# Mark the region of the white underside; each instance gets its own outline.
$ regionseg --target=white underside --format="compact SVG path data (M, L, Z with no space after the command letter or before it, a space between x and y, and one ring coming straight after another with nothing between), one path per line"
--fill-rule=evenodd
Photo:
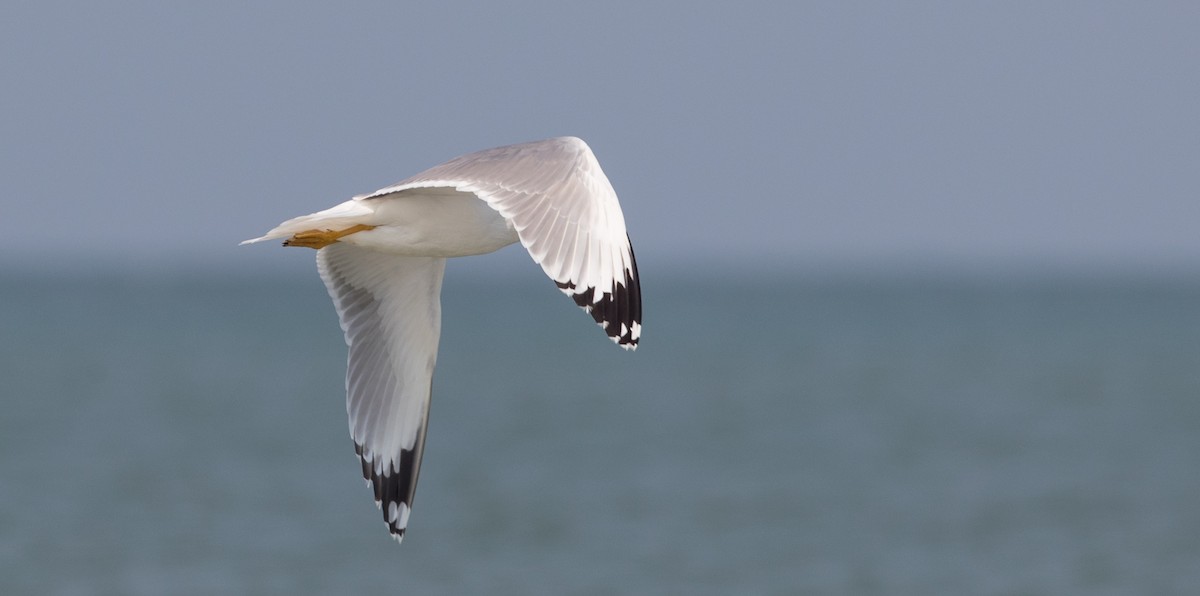
M342 230L358 225L370 225L376 228L344 236L338 241L381 252L398 255L446 258L486 254L517 242L519 238L514 226L498 212L472 193L460 192L450 188L422 188L406 190L366 200L352 199L327 210L288 220L261 237L246 242L250 243L288 237L296 233L312 230Z
M378 251L407 256L458 257L489 253L519 241L517 232L503 216L473 194L445 188L428 188L408 190L378 198L359 201L374 209L368 224L378 226L374 229L346 236L342 241Z

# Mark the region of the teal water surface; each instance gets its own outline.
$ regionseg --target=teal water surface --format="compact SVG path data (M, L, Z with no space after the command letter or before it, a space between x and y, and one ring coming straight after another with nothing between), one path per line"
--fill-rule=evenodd
M529 276L512 283L447 277L443 334L426 455L409 534L400 547L390 539L361 479L347 431L343 398L344 348L331 305L315 275L299 279L173 275L162 278L95 273L45 277L11 274L0 283L0 388L0 594L393 594L1200 594L1200 286L1183 281L914 278L647 277L644 344L635 354L622 352L548 282Z

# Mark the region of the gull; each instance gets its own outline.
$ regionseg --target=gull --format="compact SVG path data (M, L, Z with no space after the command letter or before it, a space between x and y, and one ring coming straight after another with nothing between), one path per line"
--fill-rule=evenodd
M574 137L561 137L496 148L464 155L372 193L360 195L324 211L293 218L244 244L284 238L283 246L316 248L318 271L334 303L349 351L346 380L347 406L350 432L363 474L393 538L401 542L407 528L422 459L441 324L440 294L446 258L486 254L519 241L557 287L593 318L613 341L627 350L637 349L642 313L637 267L616 193L586 142Z

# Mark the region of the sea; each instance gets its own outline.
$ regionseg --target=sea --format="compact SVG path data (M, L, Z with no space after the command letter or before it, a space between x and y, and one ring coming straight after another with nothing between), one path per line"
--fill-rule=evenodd
M0 271L0 595L320 594L514 594L1147 595L1200 593L1200 280L1182 275L964 274L929 270L887 273L643 270L644 333L637 352L623 352L534 268L517 276L457 275L452 263L443 292L443 329L425 458L408 534L400 546L391 539L363 481L348 434L344 396L345 348L332 306L316 274L288 275L219 272Z

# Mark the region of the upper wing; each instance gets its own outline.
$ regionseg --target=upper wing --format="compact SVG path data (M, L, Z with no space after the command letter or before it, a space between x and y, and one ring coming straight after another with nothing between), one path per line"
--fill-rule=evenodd
M430 399L432 378L440 334L440 292L445 262L444 258L404 257L375 252L345 243L337 243L317 251L318 270L334 302L349 349L346 385L350 432L362 464L363 476L374 489L376 505L380 507L392 536L402 540L412 505L422 456Z
M368 195L358 196L356 200L369 200L413 188L448 187L475 194L514 225L523 246L556 284L601 325L612 339L629 350L637 347L641 325L641 298L636 263L617 196L589 147L579 138L565 137L502 147L465 155Z

